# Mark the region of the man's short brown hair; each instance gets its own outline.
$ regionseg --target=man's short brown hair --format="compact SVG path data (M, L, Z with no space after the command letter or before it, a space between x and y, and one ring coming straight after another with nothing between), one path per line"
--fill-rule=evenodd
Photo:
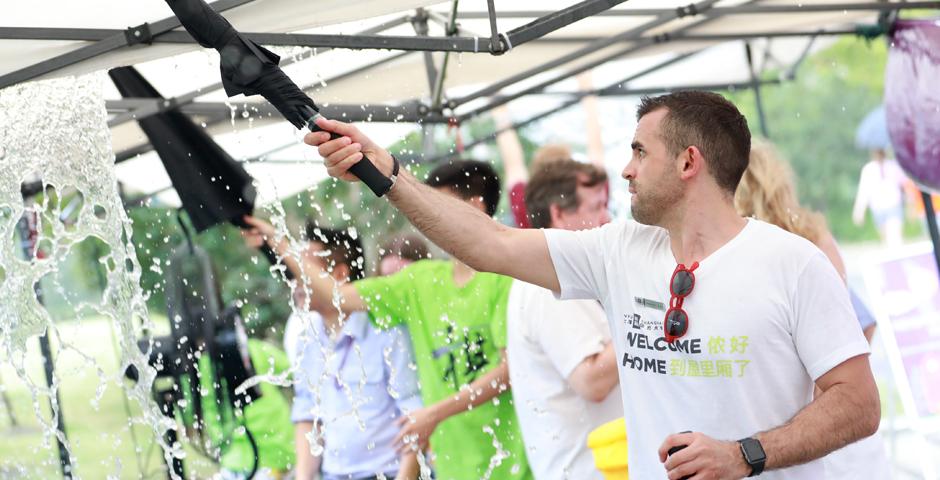
M396 255L402 258L413 262L429 258L429 250L425 241L419 236L415 234L403 234L391 238L382 243L379 249L380 253L380 260L390 255Z
M688 147L695 145L704 157L708 170L719 186L733 195L748 165L751 137L746 119L732 103L716 93L700 91L682 91L660 96L643 98L637 112L637 120L647 114L660 109L667 110L661 125L662 137L671 155L675 156Z
M460 199L469 200L475 197L482 197L488 215L492 217L496 211L500 200L501 188L499 176L493 167L489 163L471 160L453 160L436 167L429 173L425 184L433 188L450 188Z
M329 254L325 257L328 265L346 265L349 270L349 281L359 280L365 277L364 252L361 239L347 228L337 229L322 227L312 220L308 220L305 226L305 237L308 242L317 242L323 245L325 249L329 250Z
M556 160L535 172L526 186L525 195L525 200L528 216L533 228L548 228L551 223L551 217L550 208L553 204L566 211L576 209L580 206L580 199L577 194L577 187L593 187L606 182L607 178L606 172L597 166L568 159L569 160Z

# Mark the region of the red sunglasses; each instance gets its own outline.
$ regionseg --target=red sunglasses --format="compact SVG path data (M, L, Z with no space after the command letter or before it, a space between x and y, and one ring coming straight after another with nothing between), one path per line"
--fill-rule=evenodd
M671 296L669 304L669 308L666 312L664 322L664 327L665 339L669 344L686 334L689 326L689 318L687 313L682 308L684 300L693 290L695 282L694 270L699 266L699 262L694 262L690 268L686 268L684 264L678 264L672 275L670 282L670 292Z

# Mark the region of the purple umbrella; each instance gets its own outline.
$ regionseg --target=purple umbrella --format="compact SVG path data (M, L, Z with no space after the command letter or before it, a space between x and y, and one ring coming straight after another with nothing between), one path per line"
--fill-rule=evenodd
M865 150L885 150L890 148L891 144L888 131L884 106L882 105L868 113L856 129L855 144L857 148Z

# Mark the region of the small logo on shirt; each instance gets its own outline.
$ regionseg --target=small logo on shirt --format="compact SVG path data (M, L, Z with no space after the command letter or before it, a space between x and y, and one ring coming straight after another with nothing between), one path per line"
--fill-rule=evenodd
M661 302L641 297L635 297L636 304L642 306L662 311L666 311L665 304Z
M655 320L643 320L640 314L632 313L634 314L623 314L624 324L638 330L650 330L660 328L662 328L662 324Z

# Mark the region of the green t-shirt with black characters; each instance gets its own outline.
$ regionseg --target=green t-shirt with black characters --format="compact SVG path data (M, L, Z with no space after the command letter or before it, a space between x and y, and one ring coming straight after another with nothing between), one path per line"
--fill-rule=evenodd
M456 285L453 279L453 264L447 261L425 260L413 264L391 276L366 279L353 283L367 306L374 323L381 327L403 324L408 327L413 344L424 405L430 405L459 392L461 387L469 384L500 363L500 350L506 347L506 304L512 279L488 273L477 273L463 286ZM507 391L485 404L452 417L439 424L429 440L435 456L434 466L438 480L475 480L487 477L494 480L532 478L528 467L512 401L511 392Z

